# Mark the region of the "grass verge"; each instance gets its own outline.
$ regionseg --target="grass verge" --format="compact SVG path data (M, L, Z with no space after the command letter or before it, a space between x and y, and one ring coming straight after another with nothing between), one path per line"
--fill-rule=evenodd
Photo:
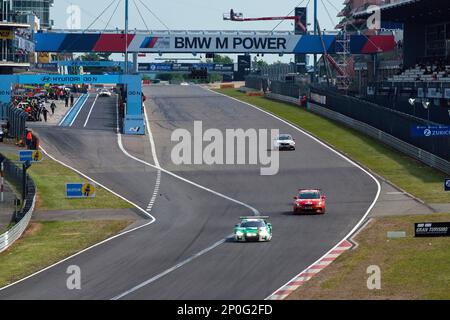
M449 262L450 253L449 238L414 238L414 223L427 222L449 221L450 214L437 214L435 215L399 217L389 217L377 218L364 230L358 235L356 239L360 245L356 250L346 252L331 265L299 289L288 298L292 300L302 299L324 299L328 300L335 299L394 300L398 299L421 300L450 299L450 266ZM379 266L381 270L381 290L368 290L367 285L368 276L367 268L374 265ZM391 240L387 239L387 231L407 231L407 238Z
M0 288L12 283L67 257L105 239L118 233L131 223L127 221L83 221L81 222L49 222L31 223L24 236L20 239L10 248L6 251L0 254Z
M250 97L235 89L222 89L216 91L249 103L278 116L308 131L381 176L387 179L402 189L428 203L450 203L450 193L444 192L443 185L445 174L407 156L379 142L374 139L338 123L307 111L296 106L267 99L263 97Z
M71 170L50 159L46 158L41 163L35 164L27 171L34 181L37 187L37 209L42 211L65 210L102 209L120 209L133 208L130 204L98 186L97 190L96 197L92 199L67 199L65 195L65 185L70 182L75 183L88 182L87 180ZM13 161L18 161L18 155L10 153L3 154Z

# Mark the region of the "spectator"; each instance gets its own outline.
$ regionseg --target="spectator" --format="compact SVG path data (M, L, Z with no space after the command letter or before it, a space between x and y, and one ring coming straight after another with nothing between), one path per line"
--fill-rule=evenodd
M66 93L65 98L65 107L67 108L69 105L69 97Z
M42 112L44 119L45 122L47 122L48 116L49 111L44 107L43 106Z
M54 101L53 100L50 106L52 113L52 115L54 115L56 107L56 105Z
M72 108L74 104L74 97L73 92L70 96L70 100L71 106Z
M29 150L33 149L32 148L33 135L31 130L25 129L27 130L26 133L26 144Z

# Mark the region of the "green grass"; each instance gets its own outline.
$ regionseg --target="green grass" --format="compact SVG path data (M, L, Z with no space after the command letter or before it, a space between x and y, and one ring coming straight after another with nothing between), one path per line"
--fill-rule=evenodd
M37 209L42 211L65 210L100 209L116 209L133 208L130 204L98 186L96 196L94 199L67 199L65 196L65 187L66 183L89 182L71 170L50 159L46 158L40 163L34 164L28 171L36 185L38 198ZM18 160L17 154L6 153L5 156L14 161Z
M448 221L450 217L449 213L423 216L391 217L378 218L367 227L356 239L360 245L356 250L347 252L328 268L323 271L288 298L291 299L419 299L423 300L450 299L450 266L449 262L450 252L450 238L414 238L414 223ZM368 267L376 264L381 270L381 290L368 291L366 283L368 278L366 271ZM407 238L392 240L387 239L387 231L407 231Z
M5 286L29 275L88 247L118 233L130 224L128 221L85 221L83 222L52 222L32 223L23 237L5 252L0 254L0 287Z
M428 203L450 203L450 193L443 192L443 184L446 174L425 165L367 136L336 122L314 114L296 106L285 103L273 101L262 97L249 97L235 89L222 89L216 91L249 103L274 114L306 130L334 147L371 170L384 177L402 189Z

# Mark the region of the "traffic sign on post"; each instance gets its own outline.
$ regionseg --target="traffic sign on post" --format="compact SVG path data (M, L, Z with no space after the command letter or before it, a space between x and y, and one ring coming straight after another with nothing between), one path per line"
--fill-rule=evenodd
M27 162L27 161L31 163L37 163L42 161L43 159L43 155L41 151L37 150L27 150L25 151L19 151L19 161L23 163Z
M66 186L66 197L70 199L95 198L96 196L96 188L95 184L91 183L67 183Z
M449 192L450 190L450 179L446 179L445 182L445 187L444 185L445 191Z

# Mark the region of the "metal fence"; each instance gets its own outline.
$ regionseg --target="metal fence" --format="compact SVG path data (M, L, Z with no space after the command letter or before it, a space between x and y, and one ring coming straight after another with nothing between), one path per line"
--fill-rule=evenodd
M390 146L395 149L408 155L430 166L440 170L450 175L450 162L435 155L403 141L393 136L375 128L365 123L361 122L319 105L315 103L308 103L308 108L313 112L321 115L325 117L342 123L356 130L366 134Z
M2 252L20 238L28 226L34 210L36 201L36 188L32 179L27 175L26 196L23 202L22 210L16 213L14 219L16 224L8 231L0 236L0 252ZM17 190L21 190L22 186L23 170L18 167L12 162L6 159L2 162L4 163L5 177L8 182ZM4 158L1 154L0 157Z
M325 108L366 124L392 136L415 147L427 152L447 161L450 159L450 137L413 137L411 134L411 128L418 126L424 126L433 124L425 120L417 118L406 114L389 109L367 101L352 97L343 95L320 87L312 87L311 92L320 96L326 97L326 103L314 103Z
M8 136L15 139L24 139L26 124L28 118L28 114L22 110L17 108L13 104L9 104L6 109L6 117L9 122L10 126Z
M394 95L377 95L375 96L368 96L363 99L365 99L376 104L381 105L387 108L401 112L416 117L429 121L441 124L450 125L450 107L437 105L436 106L432 99L428 109L424 108L421 99L415 99L413 105L410 104L408 97L401 97Z
M299 85L295 83L289 83L281 81L271 81L270 86L270 88L271 92L277 94L291 97L295 98L299 98L301 93L301 89Z

